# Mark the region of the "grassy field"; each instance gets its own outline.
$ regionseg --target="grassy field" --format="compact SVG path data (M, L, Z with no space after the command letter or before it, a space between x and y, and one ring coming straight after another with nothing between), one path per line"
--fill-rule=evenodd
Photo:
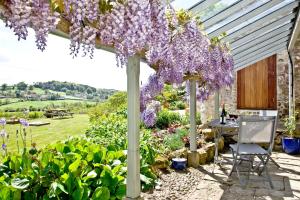
M37 127L30 127L26 130L28 130L27 143L27 147L30 148L31 140L31 134L32 136L32 141L37 143L37 149L41 148L50 143L60 140L66 139L70 136L76 136L84 134L89 124L89 120L88 115L83 114L81 115L76 115L72 118L58 119L45 119L31 120L34 121L50 122L50 125L48 125ZM10 152L17 152L16 137L16 133L15 135L16 129L20 129L20 125L6 125L6 130L9 134L10 138L9 137L8 150ZM21 139L19 137L19 143L21 148L23 148Z
M80 100L57 100L53 101L28 101L12 103L7 105L4 105L0 106L0 110L11 109L17 109L33 107L34 108L43 108L49 106L60 106L64 104L82 103L95 104L96 104L95 102Z

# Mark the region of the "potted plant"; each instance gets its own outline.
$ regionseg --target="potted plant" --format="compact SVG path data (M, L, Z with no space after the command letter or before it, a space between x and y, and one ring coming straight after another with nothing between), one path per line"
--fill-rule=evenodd
M300 138L296 138L295 136L296 126L296 117L297 113L295 113L295 114L285 119L284 126L286 129L287 136L284 136L282 139L282 146L284 151L289 154L296 154L300 153Z

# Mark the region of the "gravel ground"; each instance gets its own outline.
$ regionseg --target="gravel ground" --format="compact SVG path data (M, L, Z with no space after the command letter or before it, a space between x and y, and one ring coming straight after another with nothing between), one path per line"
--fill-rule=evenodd
M184 171L176 171L172 170L168 173L162 174L158 183L154 191L151 191L143 194L144 199L151 200L175 200L188 199L188 196L194 194L197 189L197 186L199 186L203 179L205 175L200 170L192 168L189 168Z

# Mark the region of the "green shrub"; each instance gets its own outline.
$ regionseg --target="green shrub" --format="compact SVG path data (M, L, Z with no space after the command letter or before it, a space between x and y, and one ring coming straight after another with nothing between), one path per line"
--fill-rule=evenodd
M198 112L197 111L196 118L196 125L201 125L202 124L201 119L201 114Z
M29 112L28 117L30 119L36 119L44 117L43 116L43 112L40 112L36 111L34 112Z
M190 115L186 114L187 115L182 116L180 122L182 125L188 125L190 122ZM197 112L196 117L196 125L200 125L202 124L201 119L201 114Z
M97 106L90 110L89 114L91 122L96 121L104 115L109 115L109 114L118 112L121 110L126 110L127 100L127 93L125 92L116 92L114 95L110 96L108 100L104 102L97 105Z
M189 116L190 115L185 115L181 117L180 124L184 125L188 125L190 121Z
M177 109L182 110L186 108L186 104L182 101L178 101L176 104Z
M126 135L127 131L127 120L124 116L116 114L117 113L113 113L109 115L103 115L98 117L97 121L93 121L92 125L89 128L86 132L87 137L96 139L99 144L104 145L114 144L119 147L122 148L126 149L127 145Z
M164 139L164 145L166 145L169 149L173 150L171 151L177 150L183 147L184 147L184 143L181 139L181 137L177 134L169 134L171 135L167 135Z
M8 119L13 117L20 118L26 118L26 117L23 112L4 112L0 111L0 118L3 118L1 117Z
M172 150L172 151L177 150L184 147L185 145L185 144L182 139L184 137L188 135L188 131L184 129L179 129L175 132L177 133L167 135L164 139L164 145L166 145L166 147Z
M174 112L171 112L167 110L163 110L158 113L156 124L156 127L162 129L168 128L169 126L170 125L177 122L180 122L181 118L179 114Z

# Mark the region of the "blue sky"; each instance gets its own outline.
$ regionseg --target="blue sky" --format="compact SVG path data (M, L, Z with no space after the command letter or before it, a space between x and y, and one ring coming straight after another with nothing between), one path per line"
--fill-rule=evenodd
M43 53L36 49L35 42L34 33L31 29L29 35L26 41L18 41L17 38L9 28L5 27L4 23L0 20L0 84L5 83L13 84L22 81L29 83L53 80L75 82L85 84L99 88L109 88L121 90L126 90L126 68L117 68L116 63L115 54L100 50L95 50L94 59L78 56L80 57L74 59L69 54L69 40L64 39L53 35L49 36L46 50ZM144 84L153 70L144 63L141 63L141 80Z

